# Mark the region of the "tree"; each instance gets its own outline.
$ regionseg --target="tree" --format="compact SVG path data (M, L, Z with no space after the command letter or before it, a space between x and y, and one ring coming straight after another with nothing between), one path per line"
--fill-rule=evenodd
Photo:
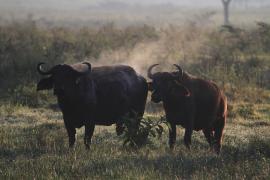
M230 24L229 19L229 5L231 1L232 0L222 0L223 5L224 9L224 25L229 25Z

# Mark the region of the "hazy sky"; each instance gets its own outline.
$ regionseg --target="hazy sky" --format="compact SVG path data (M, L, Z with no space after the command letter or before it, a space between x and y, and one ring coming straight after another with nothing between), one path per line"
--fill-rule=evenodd
M56 22L57 25L72 24L72 26L76 26L79 24L101 24L109 22L117 22L122 25L144 23L160 24L167 23L180 23L192 19L202 19L201 16L207 16L211 21L221 23L223 14L223 8L221 0L0 0L0 23L5 21L22 20L31 16L30 15L40 22ZM234 22L243 22L245 19L251 22L258 21L269 21L270 0L232 0L230 12ZM241 13L234 13L234 10L237 10L240 9ZM244 2L240 5L235 3L237 2ZM132 5L127 7L126 4ZM248 1L248 5L244 3ZM150 6L158 4L158 6Z
M181 6L198 7L222 7L222 5L221 0L0 0L0 8L2 5L2 8L16 6L14 7L45 8L77 8L100 4L111 2L120 2L134 4L148 5L155 4L165 4L169 3ZM270 0L246 0L250 3L248 4L252 4L256 3L259 4L263 2L266 3L270 4ZM232 0L232 3L240 2L242 1L240 0Z
M9 5L26 6L42 6L46 7L55 6L69 6L69 5L74 7L91 5L100 3L109 2L121 2L135 4L149 5L150 4L163 4L170 3L180 5L187 5L192 6L190 5L199 6L220 6L222 1L218 0L0 0L1 6Z

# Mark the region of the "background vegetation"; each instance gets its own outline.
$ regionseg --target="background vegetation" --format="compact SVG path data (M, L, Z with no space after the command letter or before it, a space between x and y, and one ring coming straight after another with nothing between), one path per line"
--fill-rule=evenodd
M192 21L187 23L183 26L172 25L162 28L153 27L148 25L117 27L112 23L107 24L99 28L86 27L82 28L54 27L46 28L38 26L31 18L20 23L16 22L0 27L0 163L0 179L14 178L27 179L31 178L42 179L65 178L112 179L131 179L135 178L144 179L191 179L233 179L253 178L258 179L269 179L270 175L270 63L270 24L258 22L251 27L226 26L222 27L208 27ZM79 129L77 137L78 140L76 150L69 151L67 147L67 137L62 120L61 113L53 106L56 102L51 92L36 93L36 82L41 78L36 71L37 62L46 62L49 67L61 63L74 63L88 60L95 65L126 63L131 65L139 72L145 75L148 65L155 63L162 63L161 70L170 71L171 63L177 63L190 73L217 82L229 98L229 117L225 132L224 144L221 155L217 156L209 150L206 141L201 132L194 132L192 150L188 151L182 143L183 129L178 127L177 145L175 151L169 151L167 143L167 130L160 140L156 140L139 150L133 150L122 146L123 139L117 137L113 126L96 128L90 152L85 150L82 142L83 131ZM148 103L145 119L155 120L164 113L156 105Z

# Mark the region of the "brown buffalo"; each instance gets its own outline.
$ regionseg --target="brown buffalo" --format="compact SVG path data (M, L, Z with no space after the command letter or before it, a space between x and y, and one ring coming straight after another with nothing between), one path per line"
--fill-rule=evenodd
M162 72L152 73L152 68L159 64L153 64L148 70L148 77L153 81L149 83L149 89L152 93L151 100L156 103L163 102L163 106L165 111L167 120L171 126L169 133L169 144L170 148L173 148L176 140L176 125L180 125L185 128L184 141L187 148L190 148L192 134L193 130L197 131L202 130L211 148L215 148L214 149L218 155L220 153L223 131L225 125L227 112L227 101L225 96L215 83L210 81L195 77L183 71L181 67L175 64L178 70L177 72Z

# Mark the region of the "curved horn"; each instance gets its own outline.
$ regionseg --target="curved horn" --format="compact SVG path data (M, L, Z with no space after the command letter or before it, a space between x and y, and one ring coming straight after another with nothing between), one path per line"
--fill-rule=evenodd
M81 63L84 64L88 66L88 70L87 71L82 73L82 74L86 74L90 72L91 72L91 68L92 68L91 64L87 62L85 62Z
M88 66L88 70L92 71L91 70L91 64L87 62L83 62L82 64L84 64Z
M51 69L48 71L47 72L43 71L41 66L46 63L42 62L40 63L38 63L37 67L37 71L42 75L48 75L52 74L52 69Z
M153 77L153 76L152 72L151 72L154 67L160 64L154 64L150 66L148 70L148 76L151 80Z
M173 64L178 70L181 75L182 78L184 72L183 71L183 70L179 65L175 64Z

